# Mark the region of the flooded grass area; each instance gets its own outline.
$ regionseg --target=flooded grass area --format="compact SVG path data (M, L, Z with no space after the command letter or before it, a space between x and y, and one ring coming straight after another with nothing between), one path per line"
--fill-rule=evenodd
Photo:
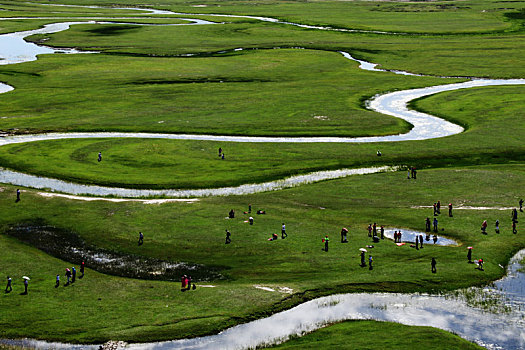
M222 277L218 269L211 268L203 265L169 261L165 261L153 258L135 255L127 255L119 252L98 248L87 243L73 232L45 224L43 220L30 223L18 224L10 227L5 234L41 250L53 256L77 265L84 261L87 267L100 272L112 275L133 278L170 281L179 281L182 275L191 275L194 281L204 281L221 279Z

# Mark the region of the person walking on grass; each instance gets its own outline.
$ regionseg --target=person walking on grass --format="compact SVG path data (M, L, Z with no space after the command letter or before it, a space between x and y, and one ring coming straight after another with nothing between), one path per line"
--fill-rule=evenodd
M324 243L324 251L327 252L328 252L329 246L329 239L327 234L323 240L322 240Z
M139 232L139 237L138 244L139 246L143 244L143 242L144 236L142 232Z
M28 294L28 280L29 280L28 278L24 278L24 289L25 289L23 294L26 295Z
M373 237L376 237L377 235L377 225L374 221L373 228Z
M72 267L72 282L73 284L76 280L76 268L74 267Z
M483 234L486 234L487 222L488 221L484 220L481 226L481 230Z
M286 232L286 227L284 223L282 223L281 233L282 237L282 239L284 239L288 236Z
M16 202L19 202L20 200L20 191L18 188L16 191L17 199L16 197Z
M222 153L222 149L223 148L219 147L218 152L218 156L221 157Z
M225 244L230 244L231 242L231 234L226 228L226 237Z
M102 158L102 155L100 151L98 154L98 162L101 162Z
M469 263L473 262L472 261L472 247L468 247L467 258Z
M423 235L419 235L420 248L422 249L423 247Z
M368 233L368 237L372 237L372 224L369 224L368 229L367 227Z
M431 271L432 273L436 273L437 272L436 267L436 265L437 263L435 258L432 258L431 263Z
M524 201L525 200L521 199L519 201L519 211L522 212L523 212L523 205Z
M5 293L10 293L12 290L12 280L10 276L7 276L7 283L5 291Z
M429 218L427 217L425 221L425 230L426 232L430 232L431 230L431 223Z
M384 227L385 226L381 225L380 232L380 238L383 239L384 239Z
M58 274L57 273L56 278L55 288L58 288L60 284L60 275Z
M373 260L372 255L369 255L369 260L368 258L369 264L369 270L372 270L373 268L373 264L372 266Z
M365 258L365 251L361 251L360 254L361 262L360 266L363 267L367 266L366 265Z
M448 213L449 217L453 217L452 210L453 208L452 203L449 203L448 208Z
M348 229L343 227L341 231L341 243L348 243L347 237L348 231Z
M436 234L438 231L438 222L437 218L434 218L433 223L433 229Z
M66 273L65 273L67 280L66 286L70 284L71 274L71 272L69 268L66 268Z
M496 220L495 225L495 232L499 234L500 233L499 224L499 220Z
M415 246L416 250L419 250L419 244L418 246L419 240L419 238L416 234L415 241Z
M515 207L513 210L512 208L511 217L512 221L517 221L518 217L517 209Z
M517 221L513 221L512 224L512 228L513 234L517 234Z
M80 270L81 276L78 278L82 278L84 277L85 263L86 262L82 261L80 266Z
M435 202L433 205L433 215L435 216L439 215L437 213L437 205Z

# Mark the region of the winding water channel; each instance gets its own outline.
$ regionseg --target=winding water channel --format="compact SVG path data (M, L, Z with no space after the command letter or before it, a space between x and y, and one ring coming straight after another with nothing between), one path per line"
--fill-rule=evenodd
M352 138L338 137L254 137L242 136L140 133L88 133L55 133L32 135L8 136L0 139L0 146L9 144L62 139L97 138L154 138L188 140L203 140L233 142L309 143L314 142L328 143L333 142L355 143L374 142L392 142L429 139L454 135L463 131L463 127L434 116L408 109L407 104L412 100L441 92L481 86L525 84L525 79L474 79L461 83L449 84L417 89L398 91L377 96L368 103L369 108L375 111L402 119L412 124L413 128L408 133L396 135ZM78 184L50 178L35 176L0 168L0 182L79 195L83 194L103 196L136 197L162 196L173 197L198 197L223 195L245 194L276 190L307 183L343 177L356 174L364 174L387 170L382 168L350 169L317 172L260 184L247 184L235 187L189 190L168 189L164 190L128 189ZM36 34L54 33L68 29L71 25L90 23L118 23L105 21L86 21L82 22L66 22L49 24L39 29L0 35L0 64L13 64L36 60L38 54L63 53L81 53L72 49L55 49L26 42L23 38ZM360 68L365 70L407 75L415 75L402 71L387 71L376 68L376 64L356 59L346 52L340 52L344 58L358 62ZM232 17L243 17L265 21L298 25L293 23L281 22L272 18L247 16L228 16ZM192 19L183 19L189 21L186 25L214 24L214 22ZM140 9L155 14L177 14L167 11ZM0 83L0 93L14 90L8 85ZM324 30L331 29L323 27L311 27ZM226 15L212 15L226 17ZM121 8L128 10L132 8Z
M478 295L480 300L487 298L497 298L499 307L488 309L470 304L461 292L442 296L384 293L364 293L336 295L316 299L267 318L230 328L217 335L176 341L127 345L132 349L237 349L257 346L263 344L280 342L294 335L300 335L336 321L351 319L369 319L398 322L403 324L432 326L451 331L490 349L520 349L525 347L525 274L519 271L519 261L525 257L525 250L521 250L510 262L506 277L486 288L471 288L465 293ZM407 103L413 99L441 92L480 86L525 84L525 79L497 80L474 79L463 83L443 85L395 92L376 97L368 103L372 110L404 119L415 126L407 134L378 137L347 138L331 137L291 138L159 134L137 133L59 133L2 137L0 145L48 140L82 138L155 138L241 142L388 142L426 139L453 135L464 131L461 127L430 115L408 110ZM392 170L386 167L362 169L346 169L313 173L268 183L248 185L231 188L183 191L175 190L135 190L73 184L58 180L38 177L8 170L0 171L0 182L38 188L46 188L57 191L74 194L114 195L125 197L162 196L178 197L240 194L274 190L305 183L352 175ZM78 23L103 23L95 21L55 23L36 30L0 35L0 64L12 64L35 60L38 54L51 53L79 53L79 51L64 49L58 50L26 42L22 39L33 34L58 32ZM76 345L27 340L1 340L5 343L43 348L97 348L97 345ZM272 18L248 16L228 16L242 17L315 29L345 31L356 31L303 25L280 21ZM344 57L359 62L362 69L381 72L371 63L353 59L349 53L341 52ZM155 14L177 14L169 11L139 9ZM0 93L10 92L13 88L0 83ZM191 24L211 24L211 22L190 19ZM225 15L201 14L207 16L229 17ZM412 74L407 72L393 71L397 74ZM443 245L456 243L443 241Z

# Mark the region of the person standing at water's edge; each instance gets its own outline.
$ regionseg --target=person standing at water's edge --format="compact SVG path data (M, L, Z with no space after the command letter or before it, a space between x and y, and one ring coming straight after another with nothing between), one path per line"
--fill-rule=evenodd
M20 200L20 191L18 188L16 191L17 199L16 197L16 202L19 202Z

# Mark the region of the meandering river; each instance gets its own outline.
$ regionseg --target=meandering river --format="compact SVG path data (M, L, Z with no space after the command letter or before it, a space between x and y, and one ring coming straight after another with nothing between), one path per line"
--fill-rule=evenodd
M371 319L398 322L409 325L419 325L432 326L451 331L490 349L521 349L525 347L525 274L519 271L519 262L525 255L524 249L512 258L505 278L486 288L471 288L464 294L479 295L479 301L489 297L500 301L490 309L485 309L482 302L472 306L462 292L443 296L384 293L364 293L336 295L316 299L270 317L234 327L213 336L175 341L128 345L133 349L235 349L253 347L263 344L280 342L294 335L301 335L335 321L351 319ZM129 133L59 133L2 137L0 145L70 138L128 137L227 141L232 142L389 142L425 139L448 136L462 132L461 127L434 116L408 110L407 103L413 99L441 92L480 86L525 84L525 79L495 80L473 79L468 82L401 91L378 96L371 100L369 105L372 110L404 119L415 127L407 134L378 137L346 138L331 137L289 138L196 135ZM0 171L0 182L38 188L44 188L74 194L115 195L125 197L135 197L160 195L180 197L240 194L274 190L320 180L390 170L386 167L361 169L346 169L313 173L263 184L255 184L223 189L207 189L187 191L171 190L160 191L119 189L68 183L60 180L38 177L7 170ZM13 64L35 60L38 54L63 53L80 53L71 49L56 49L25 42L24 37L39 33L52 33L68 29L70 25L87 22L67 22L51 24L36 30L0 35L0 64ZM92 346L51 343L32 340L2 340L6 343L44 348L97 348ZM248 18L324 30L353 31L349 30L310 26L278 21L272 18L248 16L230 16ZM359 62L362 69L381 72L372 63L355 60L349 53L340 52L345 58ZM0 83L0 92L8 92L14 88ZM169 11L148 10L155 14L175 14ZM191 19L191 24L212 24L210 22ZM412 74L407 72L393 71L397 74ZM223 15L201 15L227 17Z

